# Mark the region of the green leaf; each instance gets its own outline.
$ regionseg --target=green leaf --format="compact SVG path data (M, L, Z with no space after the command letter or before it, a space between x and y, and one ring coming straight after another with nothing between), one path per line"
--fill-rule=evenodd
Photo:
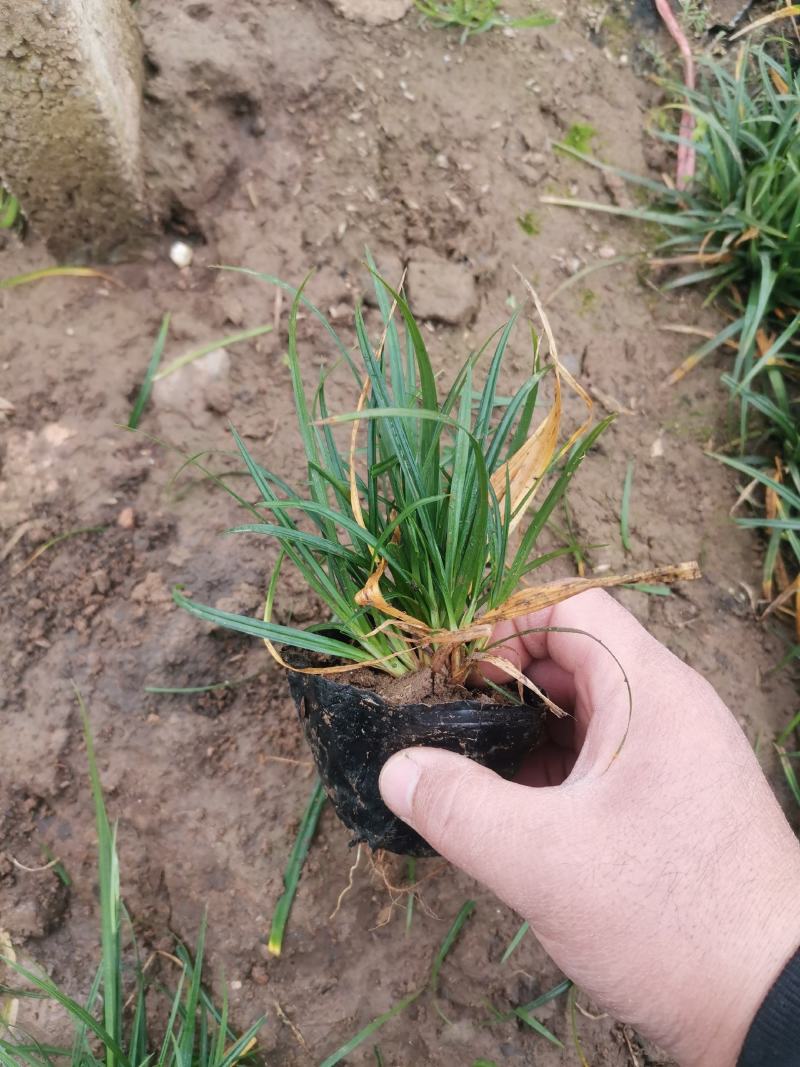
M149 363L128 422L128 428L133 430L137 428L150 394L157 370L163 354L170 322L170 316L168 312L163 318L151 355Z
M256 637L269 640L277 644L289 644L295 647L340 659L364 662L370 658L368 654L353 646L337 640L317 634L309 630L301 630L227 612L205 605L199 604L182 595L181 587L174 587L172 596L176 604L201 619L214 625L223 626Z
M519 945L529 928L529 922L525 921L519 928L504 952L500 962L502 964L506 963L509 958Z
M199 359L214 352L271 332L273 328L272 324L268 324L236 332L210 342L188 352L172 361L160 370L155 376L155 380L160 380Z
M629 517L634 465L634 460L629 460L623 485L622 498L620 513L620 527L621 539L624 549L627 553L631 553Z
M327 796L321 783L317 780L302 819L296 840L294 845L283 877L284 891L277 903L273 916L268 943L269 952L278 957L281 953L287 921L293 904L303 867Z

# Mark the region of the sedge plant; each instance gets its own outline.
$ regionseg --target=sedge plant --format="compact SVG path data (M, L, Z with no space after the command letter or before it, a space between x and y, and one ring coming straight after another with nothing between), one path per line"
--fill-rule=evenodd
M0 936L0 964L5 964L5 979L24 983L18 987L0 985L0 1067L242 1067L259 1062L255 1056L256 1035L264 1023L261 1019L238 1037L229 1026L227 996L217 1008L201 983L206 926L202 921L193 956L179 943L173 954L161 954L178 974L171 993L151 981L149 966L156 957L142 963L134 942L133 960L129 961L123 947L123 928L127 917L120 893L120 872L116 841L116 827L110 823L105 806L88 720L81 701L97 831L101 961L84 1001L77 1001L37 968L18 962L9 941ZM71 1041L60 1046L36 1039L18 1019L17 1002L31 998L48 1001L63 1008L72 1032Z
M676 383L712 352L730 353L730 367L723 379L739 411L735 445L741 456L719 456L761 488L761 514L741 519L742 524L761 528L768 540L764 572L764 592L768 601L787 592L800 598L800 452L798 442L800 351L800 72L785 41L741 50L733 69L712 61L705 65L705 76L697 90L673 87L681 102L671 106L686 109L695 117L695 130L691 143L698 164L687 189L635 175L562 145L564 150L598 168L619 175L641 188L649 202L637 208L545 196L545 202L630 217L658 226L663 235L650 264L675 271L665 290L702 286L726 317L723 326L688 356L669 378ZM671 143L682 143L678 135L663 131L660 136ZM789 610L785 599L779 610Z
M428 667L463 682L476 658L489 659L491 630L496 621L544 607L591 585L616 585L632 577L568 578L532 587L521 584L546 563L570 551L569 547L541 551L540 535L589 449L609 424L610 418L592 426L590 417L564 444L559 442L563 386L569 385L591 402L560 364L548 324L549 356L545 360L537 335L533 332L527 377L511 396L500 396L499 383L516 316L463 362L448 389L441 389L419 326L404 297L376 276L376 298L382 322L378 333L371 337L361 308L355 310L355 356L301 290L295 292L288 327L288 362L298 423L306 460L305 478L298 485L259 464L235 429L232 436L257 493L251 500L224 486L255 520L232 528L231 534L265 536L278 544L277 560L267 585L264 618L250 618L200 604L175 589L176 602L203 620L262 638L281 664L276 643L307 650L342 663L327 669L339 671L367 664L396 677ZM298 341L298 314L304 305L321 321L337 351L339 363L352 374L357 401L350 413L330 415L326 390L330 368L323 371L312 395L304 387ZM303 630L271 621L286 562L295 565L307 585L327 607L328 617ZM542 386L548 378L551 400L544 406ZM483 358L488 364L478 385L478 367Z

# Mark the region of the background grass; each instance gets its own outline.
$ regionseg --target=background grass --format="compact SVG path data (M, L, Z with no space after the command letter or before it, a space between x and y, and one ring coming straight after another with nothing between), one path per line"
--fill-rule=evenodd
M73 999L38 969L5 959L9 969L25 984L13 989L0 987L0 995L52 1000L64 1009L74 1033L70 1046L44 1045L20 1026L9 1027L0 1021L0 1067L234 1067L252 1062L256 1036L265 1020L259 1020L238 1038L229 1028L227 999L217 1008L201 985L206 926L202 920L193 957L181 943L168 958L168 966L177 968L178 980L171 995L149 979L149 962L142 965L134 939L132 962L122 950L122 931L126 916L120 893L120 872L115 829L107 815L87 713L80 698L98 838L98 872L100 907L100 964L83 1004ZM167 1011L166 1025L154 1033L151 1017L162 1018ZM124 977L132 971L132 981Z

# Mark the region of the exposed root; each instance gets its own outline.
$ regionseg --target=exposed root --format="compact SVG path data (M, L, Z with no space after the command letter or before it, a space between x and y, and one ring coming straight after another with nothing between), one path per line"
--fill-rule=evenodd
M347 885L343 888L338 897L335 909L329 917L329 921L333 920L340 910L343 899L353 889L354 874L360 863L362 845L359 843L356 854L356 858L349 871L349 877Z
M379 920L373 929L378 929L388 924L391 920L395 907L405 907L404 899L413 895L416 902L425 914L430 918L438 921L438 917L426 902L419 892L419 886L433 879L443 872L448 865L444 861L435 867L429 873L413 882L408 882L402 885L396 885L390 879L388 869L389 865L388 854L385 850L378 850L369 856L372 870L389 895L389 904L382 910Z
M306 1041L300 1030L296 1025L286 1014L277 1000L274 1000L274 1006L279 1017L290 1030L298 1044L302 1047L305 1052L310 1055L310 1050Z
M14 856L9 854L9 857L13 865L18 869L27 873L40 873L51 869L57 865L60 862L58 858L54 858L47 863L43 865L35 867L30 867L23 864L17 860Z

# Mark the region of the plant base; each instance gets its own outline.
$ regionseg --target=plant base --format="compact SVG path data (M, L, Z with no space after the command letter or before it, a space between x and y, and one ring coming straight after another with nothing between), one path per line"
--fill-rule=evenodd
M460 753L506 777L513 777L525 755L543 741L547 711L543 704L510 705L471 699L439 704L412 703L393 706L374 691L338 680L333 676L311 675L288 671L288 681L305 734L327 794L342 822L354 832L353 844L364 841L372 848L415 857L436 855L435 850L383 804L378 787L379 773L390 755L410 746L430 746ZM303 652L291 650L290 664L300 667L312 664Z

